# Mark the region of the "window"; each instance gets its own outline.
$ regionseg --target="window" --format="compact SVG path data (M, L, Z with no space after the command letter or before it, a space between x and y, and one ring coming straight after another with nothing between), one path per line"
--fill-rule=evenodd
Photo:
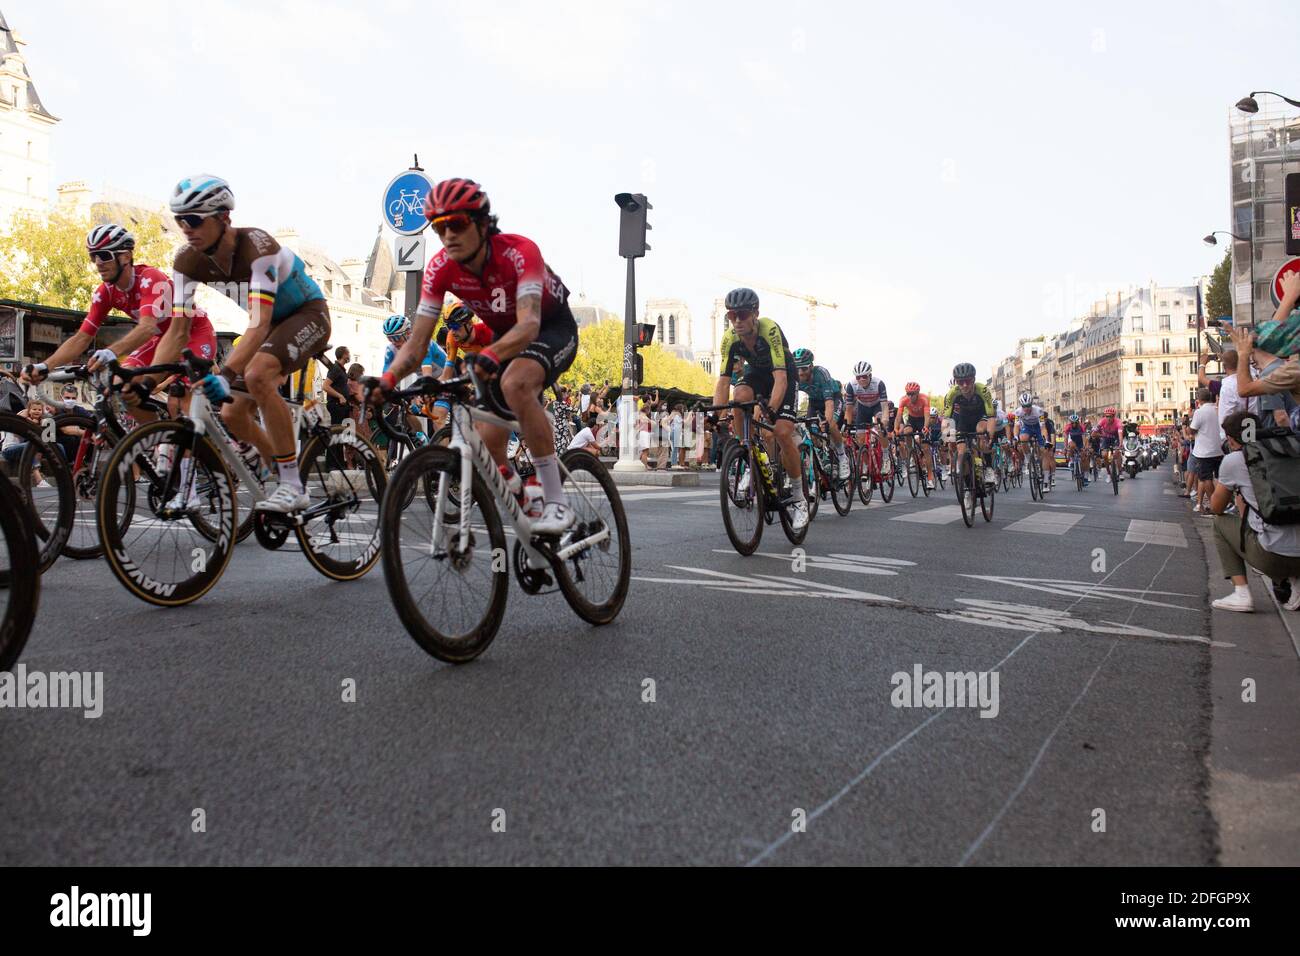
M658 341L662 344L664 341L664 318L662 314L657 316L657 335Z
M1144 362L1137 362L1135 366L1135 375L1139 377L1144 375Z
M1143 345L1142 340L1137 340L1135 344L1135 349L1134 354L1139 355L1143 355Z
M1169 303L1168 304L1168 300L1161 300L1159 304L1160 304L1160 307L1168 307Z
M1031 358L1039 358L1039 353L1037 348L1033 348L1031 351Z
M1187 326L1190 328L1195 328L1197 325L1197 319L1195 314L1187 314Z
M32 195L32 177L26 177L26 191L28 195Z
M1161 392L1161 396L1162 400L1168 401L1172 400L1172 386L1163 386Z
M1135 396L1135 403L1145 403L1145 391L1144 387L1137 387L1134 392Z
M26 141L26 158L31 160L32 156L32 141Z
M1165 355L1170 353L1170 340L1166 338L1162 340L1162 351Z
M668 344L672 345L676 343L676 335L675 316L670 314L668 321Z
M1188 393L1188 401L1190 405L1194 406L1196 401L1196 389L1190 389Z
M1198 371L1198 362L1194 360L1189 363L1189 373L1195 375Z
M1134 332L1144 332L1143 316L1139 315L1134 315L1132 319L1132 326L1131 330Z
M1171 362L1166 361L1162 363L1162 368L1161 375L1167 377L1171 375Z
M1159 316L1159 330L1170 330L1171 326L1171 316L1168 314L1163 314Z
M1196 353L1197 338L1193 337L1188 340L1189 341L1188 352Z

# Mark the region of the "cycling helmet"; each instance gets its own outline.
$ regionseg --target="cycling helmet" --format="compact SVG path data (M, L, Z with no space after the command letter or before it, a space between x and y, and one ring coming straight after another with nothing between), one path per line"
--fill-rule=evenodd
M1071 414L1068 420L1072 423L1078 423L1080 420L1078 414Z
M905 387L905 392L909 394L914 393L918 393L920 390L920 384L913 382L908 382Z
M468 324L472 324L475 318L474 313L466 306L458 302L449 312L443 320L446 327L452 329L458 329L463 325Z
M201 174L181 179L174 188L170 201L170 208L173 214L195 214L210 215L217 212L234 210L235 204L233 194L228 183L219 177L205 174Z
M1116 417L1116 409L1112 407L1108 407L1103 414L1103 417Z
M759 297L752 289L741 287L728 292L725 298L725 308L729 311L735 310L742 311L755 311L759 309Z
M793 356L794 362L797 368L808 368L813 366L814 362L814 355L809 349L803 348L799 348L794 351Z
M865 361L860 361L854 368L854 373L855 377L868 376L872 375L872 368L871 364Z
M953 370L953 378L959 380L965 378L974 378L976 375L976 368L970 363L963 362L955 366Z
M1021 407L1030 407L1032 402L1031 394L1026 391L1021 393L1018 398L1019 403Z
M1008 413L1006 417L1008 422L1013 422L1017 419L1014 413Z
M396 339L409 335L411 328L410 320L406 316L398 314L394 314L389 316L385 321L383 327L383 334L390 339Z
M111 223L94 227L87 236L86 243L88 252L95 252L99 251L116 252L129 251L134 249L135 241L131 233L121 226Z
M477 182L466 178L452 178L440 182L426 195L424 205L424 214L427 219L432 220L438 217L455 213L464 213L476 218L485 217L490 214L490 200Z

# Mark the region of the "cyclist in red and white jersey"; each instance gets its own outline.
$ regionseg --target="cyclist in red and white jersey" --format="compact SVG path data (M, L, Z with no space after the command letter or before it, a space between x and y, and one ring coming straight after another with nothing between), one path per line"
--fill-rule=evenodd
M103 282L92 295L91 307L78 331L60 345L46 361L26 368L23 378L35 385L44 380L49 370L75 361L90 348L105 318L114 309L135 318L136 325L112 345L96 350L86 364L92 371L114 359L127 366L144 367L152 364L156 347L172 322L173 284L170 276L151 266L133 263L135 238L121 225L107 224L93 228L86 239L87 250ZM196 310L186 347L209 360L216 355L216 334L205 313ZM122 393L127 404L133 406L133 416L142 421L153 421L157 416L138 407L141 394L129 388Z
M1121 429L1121 423L1114 408L1110 407L1106 409L1096 426L1096 430L1101 439L1101 449L1104 454L1104 459L1108 470L1113 452L1118 446ZM1109 471L1107 470L1105 482L1110 482Z
M493 341L472 356L476 373L487 381L484 398L500 412L513 413L532 456L543 491L544 513L531 524L535 534L560 534L573 525L576 517L565 496L554 444L554 433L539 398L573 362L578 344L577 325L567 302L568 290L547 265L536 243L522 236L500 232L487 195L474 180L455 178L438 183L425 199L425 214L444 246L425 267L421 298L411 336L381 379L381 391L390 390L417 365L427 349L448 292L455 296L493 332ZM523 486L506 459L509 431L483 422L476 426L513 491Z

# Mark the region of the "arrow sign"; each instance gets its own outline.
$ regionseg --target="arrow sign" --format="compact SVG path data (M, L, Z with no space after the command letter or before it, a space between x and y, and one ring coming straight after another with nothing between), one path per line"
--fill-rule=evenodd
M424 269L425 261L425 238L422 234L410 237L399 237L395 240L394 249L395 269L399 272L418 272Z

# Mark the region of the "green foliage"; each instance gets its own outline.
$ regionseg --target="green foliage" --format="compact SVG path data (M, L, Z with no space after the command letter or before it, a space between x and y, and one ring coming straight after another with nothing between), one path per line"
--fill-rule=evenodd
M585 383L600 385L607 381L614 387L621 386L624 336L623 322L608 320L581 328L578 352L573 363L560 379L563 384L577 387ZM712 394L714 379L699 366L679 358L656 343L641 349L645 372L643 385L647 387L676 388L696 394Z
M23 210L15 213L7 232L0 236L0 297L33 303L78 310L88 309L91 295L101 282L88 257L85 246L86 235L98 220L56 209L46 216ZM125 223L136 238L135 262L153 264L169 273L177 240L165 231L161 218L154 214L143 214Z
M1227 250L1220 264L1215 268L1207 288L1205 304L1206 318L1210 319L1233 315L1233 305L1231 291L1231 251Z

